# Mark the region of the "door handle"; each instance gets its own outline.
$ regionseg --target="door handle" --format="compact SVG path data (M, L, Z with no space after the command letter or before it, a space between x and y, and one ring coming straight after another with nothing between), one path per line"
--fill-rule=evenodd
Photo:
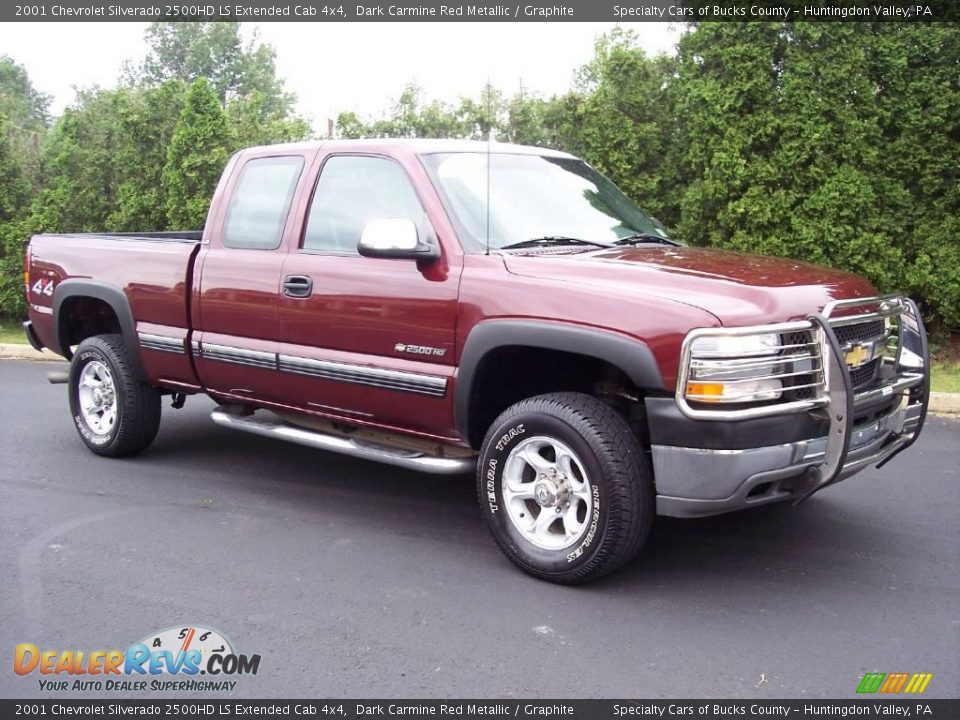
M308 276L292 275L284 278L283 285L283 291L284 295L295 298L305 298L310 296L312 292L312 279Z

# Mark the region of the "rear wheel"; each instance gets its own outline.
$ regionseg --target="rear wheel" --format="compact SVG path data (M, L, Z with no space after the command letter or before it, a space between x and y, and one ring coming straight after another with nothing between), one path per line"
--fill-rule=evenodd
M648 534L654 517L654 489L642 447L626 423L614 410L594 397L577 393L557 393L530 398L513 405L494 421L482 445L478 467L478 490L481 507L494 537L505 554L523 570L539 578L565 584L578 584L594 579L618 568L635 556Z
M112 457L121 457L136 454L150 445L158 431L161 412L159 391L143 382L131 353L124 343L121 335L111 334L88 338L79 345L72 361L69 378L69 400L74 423L81 438L90 450L97 454Z

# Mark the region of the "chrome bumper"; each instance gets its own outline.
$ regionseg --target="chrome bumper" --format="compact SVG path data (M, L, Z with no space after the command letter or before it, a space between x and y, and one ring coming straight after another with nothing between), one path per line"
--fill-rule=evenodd
M22 325L25 335L30 345L37 351L41 351L45 348L38 337L31 321L24 321Z
M658 491L657 514L679 517L692 517L714 515L775 502L801 498L801 493L808 488L808 473L823 463L828 442L827 436L788 444L736 450L717 450L663 446L652 446L653 467ZM904 396L893 411L879 419L853 428L846 461L834 482L844 479L872 465L881 463L901 450L919 427L922 407L918 404L908 404Z
M916 440L924 424L929 398L929 350L923 323L915 304L909 299L890 297L832 303L822 314L809 317L810 326L819 336L825 374L824 390L804 408L791 407L787 412L805 411L822 414L829 423L828 435L785 444L733 450L653 445L651 449L657 493L657 514L682 517L707 516L785 500L801 501L817 491L873 465L881 466ZM880 307L876 313L850 316L856 322L880 313L899 314L900 337L896 357L891 363L892 372L882 384L855 395L832 325L850 322L847 316L831 320L831 313L872 303ZM879 403L887 408L885 415L857 423L855 419ZM730 420L729 413L718 412L715 420ZM710 414L700 411L690 417L710 418ZM767 415L776 413L776 405L770 405Z

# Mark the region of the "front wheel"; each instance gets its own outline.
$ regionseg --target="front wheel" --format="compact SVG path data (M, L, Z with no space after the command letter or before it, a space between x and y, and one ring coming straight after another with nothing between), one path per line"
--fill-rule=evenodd
M650 531L655 511L655 493L643 449L624 419L600 400L580 393L556 393L526 399L510 407L492 423L481 449L478 467L478 492L482 511L500 548L518 567L539 578L563 584L583 583L613 571L634 557Z
M74 423L82 440L91 451L102 456L121 457L136 454L150 445L158 431L161 412L159 391L143 382L131 353L120 335L113 334L92 337L81 342L72 360L69 377L69 401Z

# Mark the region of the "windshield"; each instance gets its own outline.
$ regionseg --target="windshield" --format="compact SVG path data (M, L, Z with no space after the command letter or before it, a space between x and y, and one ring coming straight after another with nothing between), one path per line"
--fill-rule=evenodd
M491 250L543 238L572 238L609 246L621 239L642 235L669 238L663 226L645 214L609 180L580 160L569 158L500 153L442 153L424 155L423 160L467 251L481 251L486 247L488 167L489 159L489 242Z

